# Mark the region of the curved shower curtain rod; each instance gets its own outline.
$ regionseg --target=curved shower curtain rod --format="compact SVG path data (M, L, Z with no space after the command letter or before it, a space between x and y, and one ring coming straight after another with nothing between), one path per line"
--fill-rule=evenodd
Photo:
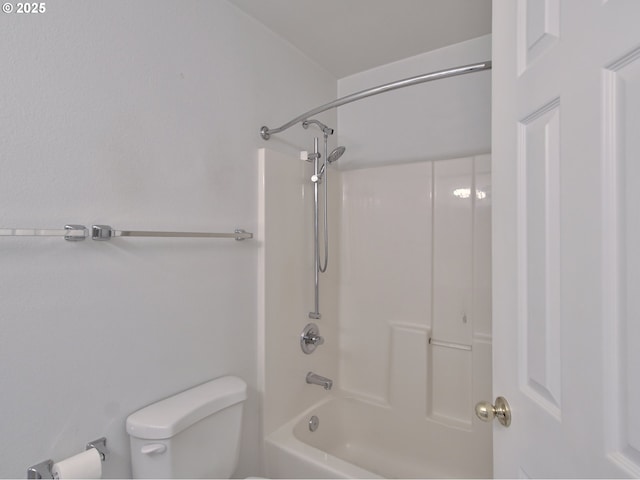
M341 106L364 98L382 93L392 90L430 81L491 69L492 67L491 61L487 61L480 63L472 64L424 74L381 85L345 96L306 112L290 121L277 128L270 129L266 126L261 126L260 133L264 140L268 140L272 134L280 133L297 123L306 120L310 117L327 110Z

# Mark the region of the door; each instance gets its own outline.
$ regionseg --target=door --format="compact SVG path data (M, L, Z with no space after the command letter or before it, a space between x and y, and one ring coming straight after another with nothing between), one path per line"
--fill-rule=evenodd
M499 477L640 477L640 0L494 0L493 50L493 272L494 396L505 396L512 409L512 424L507 429L494 421L494 476Z

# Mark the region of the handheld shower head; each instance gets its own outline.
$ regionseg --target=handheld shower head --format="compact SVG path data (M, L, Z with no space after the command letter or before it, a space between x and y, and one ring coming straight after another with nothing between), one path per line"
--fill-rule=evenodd
M345 152L346 148L342 146L336 148L328 155L327 162L321 165L320 169L317 174L314 174L311 178L312 182L320 182L324 175L327 164L330 164L338 160Z
M340 146L336 148L329 154L327 161L330 164L338 160L345 152L346 148L344 146Z

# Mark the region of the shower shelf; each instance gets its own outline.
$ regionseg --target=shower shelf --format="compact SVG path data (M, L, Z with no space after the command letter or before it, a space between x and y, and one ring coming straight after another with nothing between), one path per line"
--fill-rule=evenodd
M239 241L253 238L253 234L241 229L237 229L232 233L194 232L154 231L124 230L117 230L107 225L93 225L91 228L91 239L98 241L109 240L114 237L145 237L168 238L232 238ZM81 241L89 236L89 231L84 225L67 225L62 229L10 229L4 228L0 229L0 236L59 236L68 241Z

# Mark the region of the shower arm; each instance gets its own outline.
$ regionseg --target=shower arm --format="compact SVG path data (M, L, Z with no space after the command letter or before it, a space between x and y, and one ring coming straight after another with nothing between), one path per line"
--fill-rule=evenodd
M491 69L492 67L491 61L487 61L479 63L472 64L424 74L389 83L381 85L345 96L306 112L277 128L271 129L266 126L261 126L260 133L264 140L269 140L270 136L281 132L300 122L307 120L308 118L325 111L334 108L375 95L396 89L402 88L425 82Z

